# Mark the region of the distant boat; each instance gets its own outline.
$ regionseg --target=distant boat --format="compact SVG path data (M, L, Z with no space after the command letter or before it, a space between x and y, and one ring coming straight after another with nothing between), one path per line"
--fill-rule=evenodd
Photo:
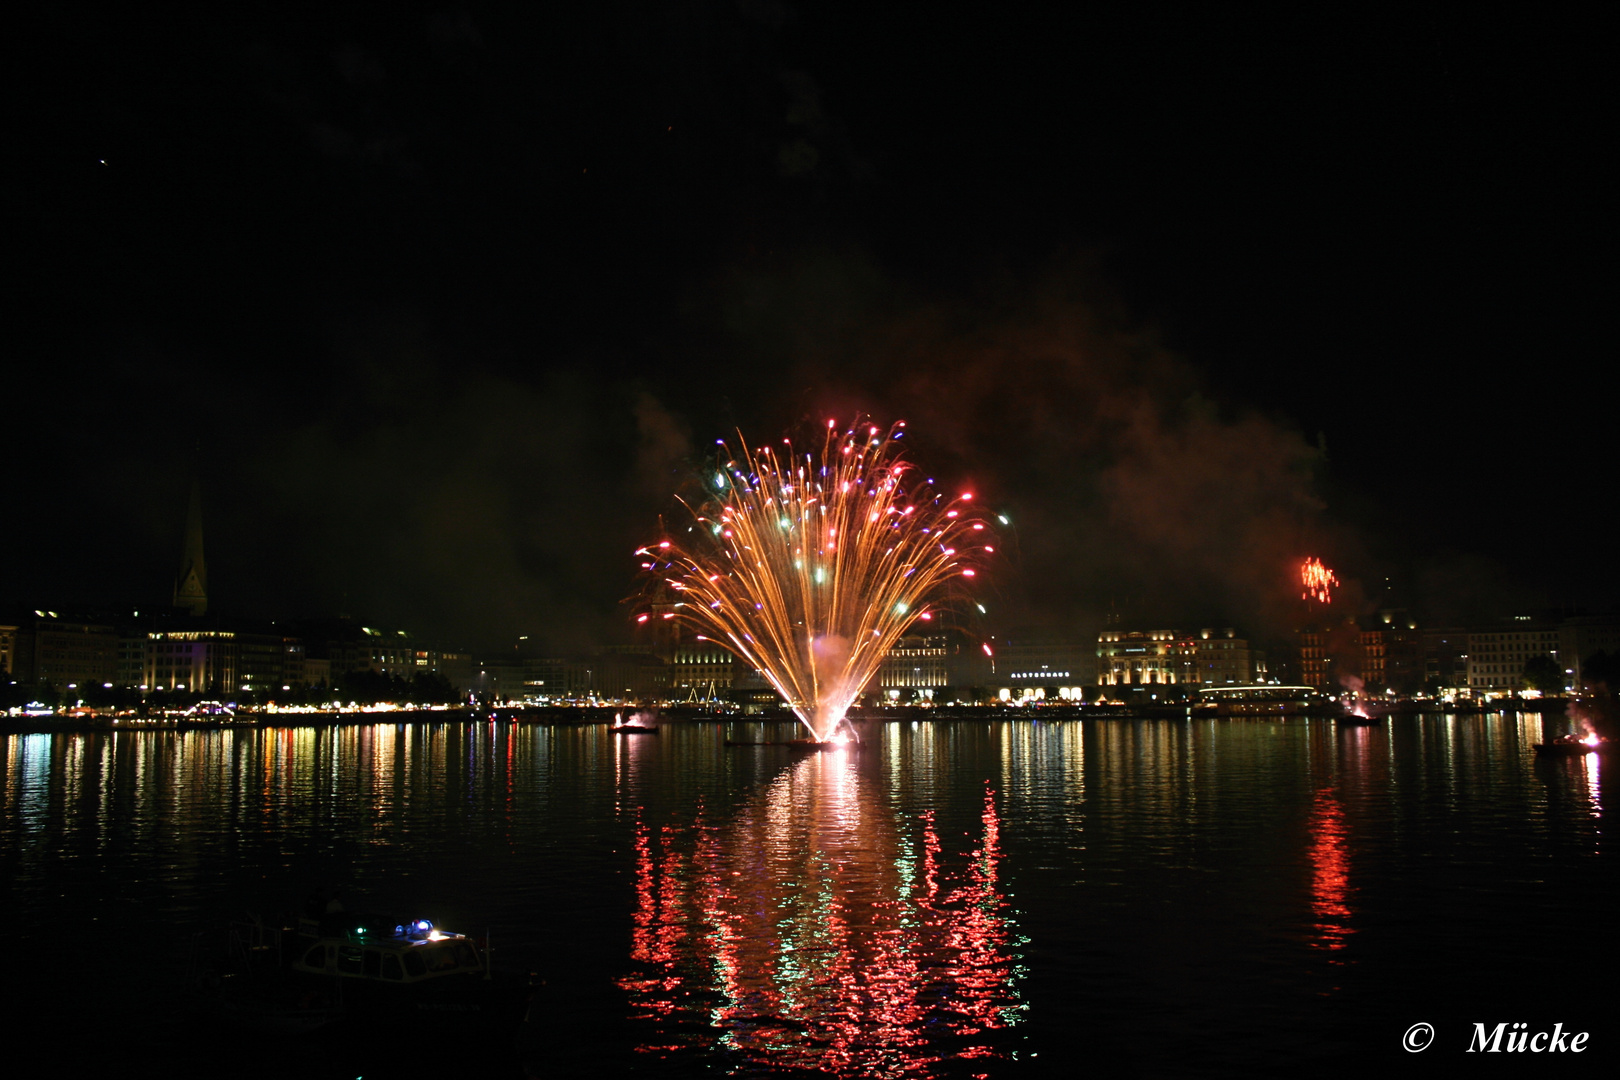
M1192 709L1193 715L1241 718L1299 715L1324 712L1330 705L1313 687L1257 684L1210 687L1201 689Z
M1533 744L1536 755L1546 757L1569 757L1581 756L1607 748L1607 741L1595 735L1577 736L1571 734L1562 736L1549 742Z
M615 722L610 730L617 734L658 734L659 730L656 723L648 723L648 714L640 712L632 713L631 721L627 722L623 720L622 714L615 713Z
M425 919L395 919L362 914L330 913L301 920L298 928L266 924L256 917L231 925L224 950L215 956L193 955L198 987L217 1015L259 1031L298 1034L344 1020L368 1024L442 1024L451 1019L517 1025L529 987L515 974L492 977L487 944L457 933L441 930Z

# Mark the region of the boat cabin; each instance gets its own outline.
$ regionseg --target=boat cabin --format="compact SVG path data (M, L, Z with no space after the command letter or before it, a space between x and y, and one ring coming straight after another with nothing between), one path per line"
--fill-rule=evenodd
M438 930L427 920L397 923L380 929L373 921L352 918L339 926L323 925L318 936L306 936L290 966L297 971L405 985L455 975L485 975L485 969L477 949L465 935Z

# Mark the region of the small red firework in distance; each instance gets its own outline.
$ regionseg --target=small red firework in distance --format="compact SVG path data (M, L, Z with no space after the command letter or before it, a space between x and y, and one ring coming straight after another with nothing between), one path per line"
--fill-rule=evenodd
M1302 564L1300 575L1303 587L1302 600L1315 600L1324 604L1331 603L1331 589L1340 584L1333 571L1325 566L1319 558L1312 556Z

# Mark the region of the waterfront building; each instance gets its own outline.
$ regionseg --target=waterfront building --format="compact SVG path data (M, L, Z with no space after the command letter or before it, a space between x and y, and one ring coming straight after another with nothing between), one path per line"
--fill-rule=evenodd
M588 660L579 658L537 657L519 662L517 676L524 695L552 698L580 698L588 696L592 690L593 669ZM497 679L503 673L496 671Z
M703 637L690 637L667 646L663 657L667 665L667 694L670 700L708 700L728 697L735 681L735 658L715 642Z
M13 678L22 685L49 684L59 691L79 687L113 685L118 675L119 637L112 625L86 619L78 619L52 611L34 611L33 617L20 620L14 638Z
M1032 634L1016 634L994 642L995 682L1007 682L1022 685L1070 685L1077 686L1097 683L1097 659L1087 647L1073 640ZM962 655L977 667L979 648L968 648Z
M663 659L632 647L580 657L510 656L478 664L472 684L475 691L501 701L544 700L574 700L592 697L622 701L662 701L668 690L668 671Z
M426 675L435 675L443 678L457 693L465 693L475 685L475 665L471 654L467 652L417 649L415 653L415 673Z
M325 680L311 680L306 647L300 638L285 635L282 639L281 686L285 689L323 685Z
M1196 681L1203 686L1248 685L1256 680L1253 652L1247 639L1238 637L1234 628L1213 629L1205 628L1200 630L1193 643L1196 669Z
M327 660L330 677L339 679L348 672L366 670L376 673L410 679L415 672L417 647L407 632L362 625L348 617L302 620L293 627L304 644L306 658Z
M287 674L287 640L280 635L249 633L238 633L238 662L237 679L230 684L232 691L271 694L290 684Z
M1099 635L1097 668L1099 684L1105 686L1169 685L1192 680L1194 647L1191 640L1172 630L1128 631L1109 629Z
M647 652L631 651L603 652L590 660L591 689L597 697L615 701L636 702L650 702L665 699L668 691L668 668L663 660Z
M520 701L528 697L541 696L563 696L555 694L556 684L546 688L544 679L529 682L525 663L521 660L504 658L499 660L487 660L477 665L474 688L477 693L496 701Z
M144 682L149 631L138 627L124 626L119 628L118 637L117 674L114 684L121 687L138 687Z
M1598 652L1620 656L1620 620L1610 616L1577 615L1566 618L1559 625L1558 657L1564 665L1567 687L1580 687L1584 680L1584 663Z
M1550 657L1566 670L1572 665L1560 653L1562 633L1559 626L1526 616L1516 616L1498 627L1470 632L1468 636L1468 685L1475 694L1514 693L1525 688L1524 669L1527 662L1536 657Z
M877 673L878 689L886 693L890 691L903 692L891 695L897 699L905 692L942 689L950 684L949 673L950 648L947 638L942 635L927 636L913 635L901 639L886 653Z
M1219 685L1246 685L1254 680L1253 652L1248 639L1239 637L1234 628L1205 628L1192 635L1171 629L1128 631L1110 628L1100 633L1097 654L1097 680L1102 686Z
M9 678L14 676L18 627L14 625L0 625L0 674Z
M331 674L330 663L327 659L308 656L306 651L303 657L302 668L303 674L302 685L309 687L331 687Z
M212 626L199 627L189 618L145 633L143 667L139 685L156 690L179 690L234 699L244 694L268 701L283 690L327 684L329 669L324 667L313 673L301 638L278 630L273 624L212 620Z
M163 630L150 632L142 686L155 690L177 690L200 694L213 693L230 694L236 689L240 668L240 643L234 631L214 629L210 630Z
M1363 633L1376 635L1377 648L1382 662L1378 680L1381 685L1403 696L1410 696L1422 692L1426 671L1425 637L1412 616L1403 609L1386 609L1378 614L1376 623Z
M1402 609L1388 609L1366 620L1349 617L1337 623L1308 626L1297 633L1301 683L1331 693L1347 688L1380 693L1392 688L1405 695L1420 692L1426 671L1424 634Z

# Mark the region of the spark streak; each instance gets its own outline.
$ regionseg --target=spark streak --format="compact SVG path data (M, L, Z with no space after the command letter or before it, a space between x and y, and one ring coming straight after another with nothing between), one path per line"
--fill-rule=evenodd
M889 651L918 619L930 619L949 583L976 575L970 559L985 548L965 542L985 522L973 512L971 492L948 498L926 484L906 485L910 464L900 457L901 422L883 436L876 427L827 428L819 456L796 451L790 441L734 455L722 441L713 494L701 507L684 503L694 518L689 541L668 540L638 550L638 558L652 557L649 594L673 592L675 624L704 634L762 673L819 742L830 739Z

